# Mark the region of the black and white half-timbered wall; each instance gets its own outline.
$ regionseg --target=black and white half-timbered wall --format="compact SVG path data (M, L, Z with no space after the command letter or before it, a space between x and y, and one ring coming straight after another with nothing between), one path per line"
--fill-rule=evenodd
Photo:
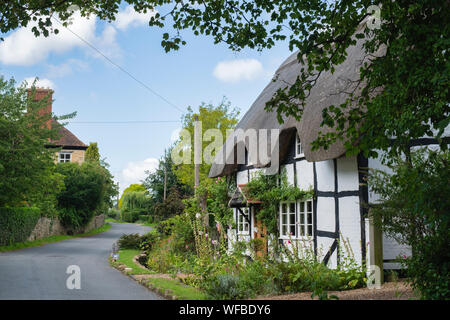
M286 60L275 73L274 81L270 82L258 97L238 124L236 130L279 130L279 158L280 170L285 170L289 183L303 190L313 189L315 197L302 201L281 203L278 214L279 234L279 241L288 246L300 241L310 244L319 258L330 267L336 267L340 259L337 248L340 236L348 240L353 251L355 260L360 264L373 265L376 259L382 258L384 269L400 268L395 261L400 254L410 255L410 250L383 234L369 223L368 214L368 204L377 200L377 194L370 194L365 178L368 168L384 169L380 159L368 159L361 155L349 157L345 156L344 142L338 141L325 150L311 151L311 142L315 140L319 131L326 132L334 129L319 126L322 121L322 110L330 105L336 105L344 102L346 97L344 85L356 83L360 64L364 62L364 56L359 39L357 45L348 49L348 59L333 73L324 73L317 81L306 101L301 121L285 117L283 125L278 122L275 111L267 112L264 107L277 90L295 82L301 67L295 53ZM221 156L213 162L209 177L227 176L235 181L237 188L230 204L234 211L236 230L230 230L230 241L251 239L265 236L261 226L255 218L255 212L260 204L246 200L243 189L255 173L267 164L250 165L246 157L246 163L238 164L236 158L237 143L232 136L233 141L227 141L223 147ZM436 144L438 142L431 137L410 142L412 148ZM370 243L370 239L376 239L379 232L377 245L383 257L374 257L375 243Z

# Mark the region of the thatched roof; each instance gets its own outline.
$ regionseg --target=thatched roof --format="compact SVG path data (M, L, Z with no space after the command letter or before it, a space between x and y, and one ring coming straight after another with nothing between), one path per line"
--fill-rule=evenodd
M264 89L238 124L236 129L280 129L280 159L285 153L286 143L295 130L299 133L306 160L311 162L332 159L342 156L345 152L344 141L338 141L330 146L327 150L323 149L312 151L311 144L317 137L320 131L324 133L329 132L334 129L327 127L321 127L323 109L331 105L341 105L348 97L348 91L354 89L354 81L359 80L359 69L365 57L362 47L363 40L358 40L356 45L348 48L346 61L336 67L335 73L325 72L321 74L311 91L307 99L301 121L297 121L293 118L284 118L284 123L280 124L277 119L276 111L268 112L264 110L267 102L272 98L278 89L283 89L292 85L300 74L301 66L297 58L298 53L293 54L285 60L275 73L275 77ZM220 159L219 154L213 163L209 174L210 178L229 174L237 168L236 161L227 161L226 165ZM236 142L232 136L222 148L222 153L226 159L232 159L236 146ZM258 162L256 167L261 167L269 164Z

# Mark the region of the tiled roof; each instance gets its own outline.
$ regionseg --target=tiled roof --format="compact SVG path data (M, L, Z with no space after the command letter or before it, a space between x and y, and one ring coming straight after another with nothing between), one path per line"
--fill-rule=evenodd
M88 146L86 145L80 140L69 130L63 126L62 126L54 120L53 119L52 125L55 126L59 126L58 131L58 133L61 137L57 140L52 140L52 143L57 146L59 146L65 148L73 147L80 148L88 148Z

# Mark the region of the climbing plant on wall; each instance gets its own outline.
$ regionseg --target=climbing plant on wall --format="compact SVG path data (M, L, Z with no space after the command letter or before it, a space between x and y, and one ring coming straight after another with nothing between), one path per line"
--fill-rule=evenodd
M254 200L262 201L260 208L256 214L256 218L262 222L266 226L268 234L278 234L277 220L280 202L283 201L294 201L312 198L314 194L312 190L301 190L288 182L285 171L284 171L276 175L264 175L259 173L254 176L246 186L246 196Z

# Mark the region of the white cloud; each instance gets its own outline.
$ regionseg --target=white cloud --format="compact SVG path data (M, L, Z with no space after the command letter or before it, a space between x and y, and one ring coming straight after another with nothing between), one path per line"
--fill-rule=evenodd
M89 68L87 63L77 59L68 59L67 61L59 65L49 65L48 67L48 71L46 74L47 77L54 78L59 78L64 77L71 74L75 71L81 71L86 70Z
M106 25L100 34L96 35L96 18L93 14L89 18L81 16L79 12L75 12L71 19L71 24L66 28L61 26L54 22L55 27L59 30L58 34L51 33L48 37L40 36L36 38L31 30L37 23L32 23L27 27L20 28L9 35L0 44L0 62L6 65L16 65L27 66L36 64L47 59L50 54L55 53L60 54L78 47L87 49L89 54L95 57L102 57L99 53L92 50L83 40L87 41L104 54L110 58L116 58L121 56L121 50L116 40L117 30L124 30L130 27L140 26L148 23L150 18L155 12L137 13L132 6L128 6L124 10L119 12L114 24ZM61 72L66 74L70 74L68 66L64 66Z
M226 82L235 83L244 80L252 80L263 74L263 69L262 65L258 60L254 59L239 59L233 60L219 62L214 69L213 73L215 77L222 81Z
M126 168L122 170L119 176L120 188L122 191L131 184L140 184L142 180L144 180L147 176L145 172L147 170L152 172L156 170L158 166L159 162L156 158L148 158L142 161L129 162L126 167Z
M76 47L83 47L86 45L82 41L67 29L63 27L58 28L60 32L57 34L51 34L47 37L41 36L35 37L31 30L34 24L30 24L28 27L19 29L7 37L0 45L0 60L3 64L12 65L33 65L46 59L51 52L62 53ZM79 13L75 13L73 17L73 22L69 27L73 32L82 38L91 41L95 38L96 20L94 17L89 18L81 17Z
M133 7L129 5L122 11L117 14L114 24L117 28L121 30L126 30L129 26L134 27L143 25L147 25L151 17L155 15L155 11L147 11L147 13L139 13L135 11Z
M26 87L30 88L33 84L34 82L35 85L35 87L40 88L48 88L55 89L55 85L54 84L51 80L43 78L44 79L40 79L36 77L26 77L23 82L26 82ZM36 80L34 79L37 79L35 84L34 81Z

